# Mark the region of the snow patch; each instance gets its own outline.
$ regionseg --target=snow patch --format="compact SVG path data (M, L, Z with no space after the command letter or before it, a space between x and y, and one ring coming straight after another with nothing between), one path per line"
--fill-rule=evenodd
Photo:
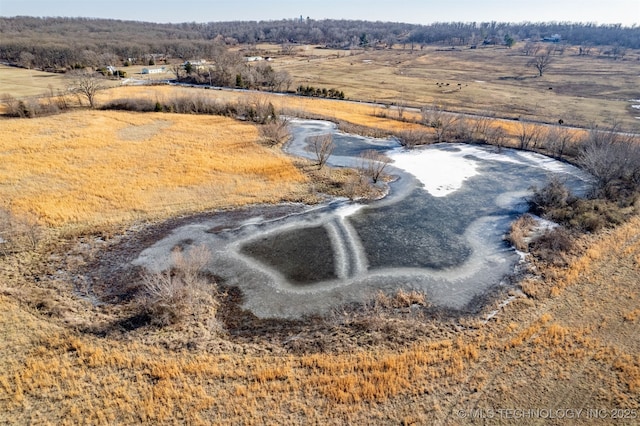
M348 204L338 207L333 213L343 219L354 214L364 207L364 205L355 203L356 204Z
M389 157L394 161L394 166L403 169L417 178L424 186L425 190L435 197L444 197L460 189L465 180L478 174L478 163L465 157L467 153L460 151L444 151L432 149L423 149L410 151L398 150L390 153Z

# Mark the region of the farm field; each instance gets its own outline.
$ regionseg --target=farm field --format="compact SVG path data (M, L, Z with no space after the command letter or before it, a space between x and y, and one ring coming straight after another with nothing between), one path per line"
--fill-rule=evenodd
M273 62L274 68L288 70L294 79L293 88L302 85L341 89L352 99L420 107L438 105L449 110L554 123L561 119L567 124L588 127L592 123L602 124L617 119L630 129L640 129L640 122L629 101L637 98L637 76L640 70L637 51L620 61L602 58L579 56L570 48L561 56L555 56L552 64L542 77L537 77L537 71L525 64L531 59L521 53L521 44L510 49L489 47L474 49L465 48L443 49L428 47L422 50L344 51L329 55L321 48L315 56L313 48L304 48L293 57L281 57Z
M24 97L41 96L50 94L52 89L54 94L60 90L64 90L66 85L64 75L33 70L26 70L22 68L13 67L5 65L0 65L0 95L10 94L15 97Z
M614 415L623 417L619 424L637 424L640 410L640 217L615 228L581 236L564 266L535 261L526 279L498 296L478 313L458 315L438 310L414 311L401 295L373 300L364 310L337 310L334 316L290 321L261 320L239 311L234 290L221 288L219 311L187 316L184 322L162 328L135 322L140 308L132 299L95 303L86 281L105 278L91 266L105 261L114 275L100 283L107 291L116 282L134 286L140 278L117 265L153 242L190 216L266 203L319 201L319 193L343 185L346 172L322 170L286 156L279 148L262 145L256 125L230 118L205 115L77 109L63 114L29 119L0 118L0 196L2 208L28 220L39 240L32 249L0 254L0 424L40 424L468 424L490 424L547 423L543 413L516 420L514 410L546 409L557 416L581 410L574 424L610 424ZM634 84L640 62L631 54L625 61L585 58L591 74L571 71L582 58L566 55L541 79L529 78L533 70L523 68L523 58L504 49L442 52L429 48L411 53L399 49L339 56L332 50L314 56L312 48L273 62L275 67L288 70L298 84L343 88L352 99L416 106L441 104L450 110L556 123L559 117L571 125L586 127L618 117L627 128L638 129L627 99L638 99ZM416 130L418 125L393 119L393 109L360 103L267 94L162 86L117 87L98 93L98 106L121 98L165 102L183 96L215 98L222 102L270 101L276 109L387 131ZM1 67L0 90L22 98L49 92L48 86L64 88L62 79L32 74L36 84L23 84L30 71ZM518 131L516 120L496 120L512 134ZM407 119L418 114L407 110Z
M538 77L535 69L526 65L531 58L522 53L523 44L519 43L509 50L503 47L469 48L438 48L429 46L422 49L352 50L321 49L312 45L295 46L292 55L283 55L279 46L265 44L252 47L250 52L274 57L269 64L275 69L289 72L292 79L289 89L295 91L299 85L343 90L347 99L391 105L400 105L418 108L435 105L451 111L516 119L555 123L561 120L568 125L586 128L596 125L603 127L615 121L630 131L640 131L640 121L631 101L640 97L637 87L637 77L640 72L640 53L631 50L621 61L599 56L579 56L574 48L568 47L562 55L555 55L551 64L542 77ZM65 90L66 84L61 75L4 66L0 66L0 94L9 93L15 96L49 95L51 86L56 90ZM140 74L143 66L122 67L129 77L141 79L174 78L172 73L148 76Z

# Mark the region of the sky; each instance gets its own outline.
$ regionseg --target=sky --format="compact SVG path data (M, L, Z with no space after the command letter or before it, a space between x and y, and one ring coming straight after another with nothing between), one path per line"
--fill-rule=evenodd
M304 1L284 0L0 0L0 16L55 16L105 18L166 23L262 20L292 19L300 16L316 19L358 19L372 21L389 21L422 24L437 22L486 22L490 21L507 22L576 22L604 24L640 25L640 0L401 0L308 0Z

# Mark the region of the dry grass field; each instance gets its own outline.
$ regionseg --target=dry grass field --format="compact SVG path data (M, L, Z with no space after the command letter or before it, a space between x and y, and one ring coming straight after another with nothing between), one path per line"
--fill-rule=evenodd
M67 224L86 225L128 223L139 219L160 218L219 207L227 208L249 203L269 202L301 198L296 186L306 180L288 158L257 143L258 133L254 126L226 118L205 116L78 111L71 113L30 120L5 120L0 130L2 163L0 167L0 197L11 210L19 214L30 213L45 223L56 226Z
M612 409L640 410L640 340L638 334L640 287L640 220L636 219L613 232L583 241L584 253L574 259L569 268L555 271L547 278L536 280L527 287L528 296L519 295L490 320L467 318L448 320L413 317L370 318L357 329L345 329L336 324L322 334L299 332L297 339L326 340L325 351L305 353L289 352L277 333L249 344L204 328L136 331L104 338L79 331L89 322L99 322L109 315L109 308L92 306L49 282L40 297L49 299L49 308L33 308L26 302L34 284L18 281L4 287L0 298L2 339L0 345L0 420L12 423L165 424L181 423L202 424L346 423L419 424L484 424L487 419L462 417L498 409L605 410L608 416L599 423L610 423ZM405 333L413 337L403 341L356 345L377 335L398 337ZM495 417L492 424L513 424L513 419ZM595 419L584 416L576 424L592 424ZM192 343L173 347L180 340ZM630 418L623 424L633 424L637 420Z
M0 65L0 96L7 94L21 98L26 97L46 95L51 93L51 89L55 94L60 90L64 90L67 85L63 74L58 74L20 68L4 65Z
M311 199L308 171L276 149L259 145L256 126L227 118L194 115L78 110L55 116L0 120L0 200L17 215L34 215L47 229L35 248L0 254L0 424L435 424L564 424L566 420L535 417L518 419L504 410L584 410L574 424L638 424L640 415L640 217L616 228L580 237L564 268L537 262L530 276L475 315L450 315L446 312L377 306L363 313L338 313L330 318L288 323L259 321L222 308L218 317L195 318L164 328L147 326L131 329L121 324L135 312L135 301L95 304L82 286L86 268L124 245L138 239L133 251L154 240L140 225L181 215L258 203ZM467 68L475 55L507 55L489 50L480 52L381 52L387 59L378 68L364 61L369 53L355 56L295 59L283 63L304 85L299 73L307 72L314 85L343 88L350 96L368 99L389 102L398 98L399 89L377 90L401 82L408 103L432 103L440 88L434 84L449 74L421 74L419 63L465 69L469 80L458 93L440 93L450 106L463 111L500 105L526 109L532 117L544 108L544 97L559 97L549 108L575 108L575 125L606 113L627 114L622 104L632 89L610 89L612 100L596 87L581 109L570 105L576 91L566 96L544 87L554 76L552 70L543 80L497 80L508 66L483 63L482 69ZM155 86L124 87L101 92L98 102L134 97L162 101L183 95L214 97L227 102L265 97L278 108L388 130L412 129L415 125L379 116L379 107L355 103L262 94ZM540 109L532 110L528 101L539 95ZM225 307L232 306L232 293L221 296ZM555 121L554 109L543 120ZM418 82L433 79L433 85Z
M294 78L294 88L301 84L343 90L348 98L383 103L403 103L418 107L436 104L455 111L485 114L492 113L502 117L521 118L553 123L561 119L568 124L587 127L592 123L602 124L616 119L631 129L640 129L637 111L632 110L629 100L638 98L637 77L640 72L640 63L637 51L620 60L579 56L570 48L562 56L553 56L553 62L543 77L536 77L538 71L525 65L531 58L521 54L521 44L510 49L491 47L474 49L462 48L447 50L430 47L420 50L327 51L323 49L303 48L292 57L281 57L272 63L275 68L288 70Z

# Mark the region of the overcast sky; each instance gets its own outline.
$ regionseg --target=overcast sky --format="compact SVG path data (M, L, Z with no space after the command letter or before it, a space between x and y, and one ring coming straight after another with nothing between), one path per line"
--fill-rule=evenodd
M308 0L304 1L284 0L0 0L0 16L48 16L91 17L158 22L201 22L243 20L274 20L295 18L301 16L316 19L358 19L374 21L388 21L426 24L434 22L484 22L488 21L509 22L539 22L546 21L569 22L586 22L602 24L618 23L628 26L640 24L640 0L402 0Z

